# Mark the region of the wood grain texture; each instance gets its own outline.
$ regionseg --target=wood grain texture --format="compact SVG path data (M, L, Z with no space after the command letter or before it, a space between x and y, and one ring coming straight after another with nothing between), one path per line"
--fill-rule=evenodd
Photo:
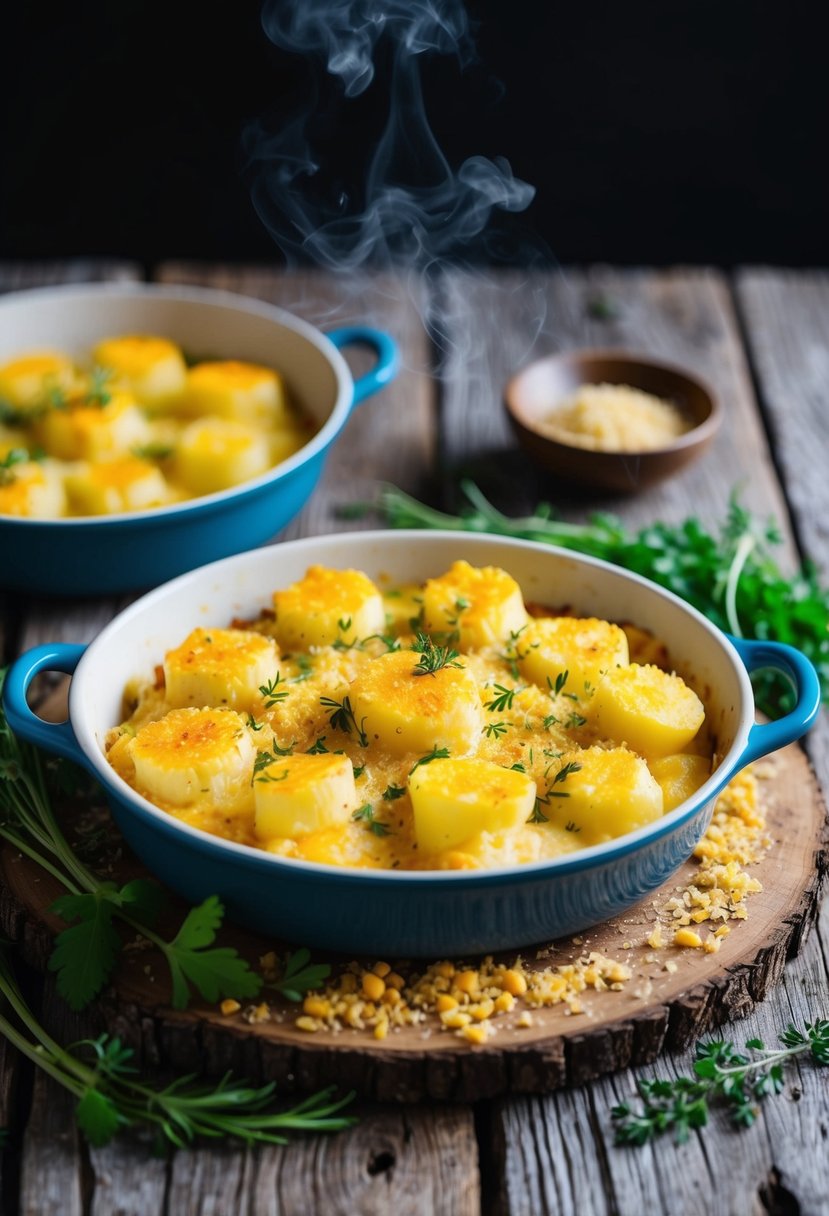
M635 1097L634 1075L622 1073L577 1090L540 1098L517 1099L496 1104L493 1125L498 1184L496 1212L519 1216L606 1216L639 1216L643 1212L663 1212L675 1216L699 1216L700 1211L730 1214L796 1213L800 1216L820 1216L826 1212L829 1183L829 1083L823 1071L805 1062L788 1067L784 1093L766 1103L754 1128L735 1131L723 1109L714 1106L710 1125L679 1147L668 1137L641 1149L614 1148L610 1110L617 1102ZM788 1022L811 1020L823 1009L829 982L827 944L828 908L800 957L787 968L777 994L723 1034L739 1043L757 1035L772 1046ZM691 1059L685 1055L667 1057L641 1075L671 1077L690 1074Z
M660 519L677 522L692 512L712 524L722 521L732 489L740 485L744 503L764 516L772 511L785 525L786 511L757 411L726 278L714 270L641 271L598 268L586 272L574 271L552 275L510 273L485 275L447 274L443 281L444 322L449 344L442 370L442 445L447 465L468 471L494 492L508 514L524 510L540 498L552 501L565 517L582 516L599 504L533 467L515 445L501 404L503 387L510 375L537 357L563 349L600 347L627 350L676 362L710 383L722 402L724 419L721 431L703 459L669 481L633 497L608 497L600 505L621 515L629 526ZM595 319L597 301L611 311L607 319Z
M580 1084L618 1068L648 1062L666 1049L680 1049L728 1017L745 1016L779 979L787 956L795 952L805 925L815 914L821 877L826 867L825 809L802 753L794 745L776 755L774 775L760 783L768 831L775 844L751 870L765 888L751 899L749 920L733 925L718 954L646 946L657 915L655 908L696 877L697 865L691 860L651 899L577 938L552 943L537 962L535 948L523 952L529 967L565 965L592 950L630 965L633 977L623 990L583 994L584 1017L570 1016L566 1004L534 1010L532 1028L515 1027L520 1009L498 1021L499 1033L477 1051L443 1029L434 1014L425 1023L403 1027L380 1043L368 1032L309 1035L293 1026L297 1008L277 999L270 1002L275 1019L249 1025L240 1016L224 1019L216 1007L195 1000L185 1013L168 1009L169 987L164 963L153 951L125 953L111 989L95 1005L99 1019L143 1055L166 1066L220 1075L229 1070L257 1081L274 1079L280 1087L314 1090L332 1083L378 1100L414 1102L427 1097L471 1102L507 1092L538 1092ZM60 885L12 849L2 849L0 867L8 894L3 907L5 933L16 932L27 961L44 968L52 948L52 934L61 924L48 911ZM113 828L97 865L119 884L144 873ZM222 938L254 961L278 944L228 927ZM161 930L171 937L184 914L183 905L176 905ZM63 819L71 844L78 813L68 809ZM670 958L679 965L673 973L664 968ZM399 964L403 975L411 974L411 964Z

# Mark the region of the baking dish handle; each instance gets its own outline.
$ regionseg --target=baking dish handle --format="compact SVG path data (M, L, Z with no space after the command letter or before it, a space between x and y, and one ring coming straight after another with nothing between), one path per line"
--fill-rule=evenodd
M813 664L798 649L782 643L767 641L753 641L729 636L749 674L765 668L770 668L786 676L793 683L796 701L795 707L783 717L769 723L755 724L751 729L742 762L748 764L798 739L812 726L818 715L821 703L821 688L817 672Z
M76 739L74 731L69 721L61 723L49 723L38 717L28 705L27 692L36 675L43 671L57 671L72 675L86 649L85 645L57 643L32 648L17 659L8 670L3 687L3 706L7 721L18 738L89 768L89 763Z
M342 328L327 332L326 336L339 349L351 345L364 345L372 349L377 356L377 362L373 368L354 382L353 406L357 405L389 383L396 377L399 367L399 350L396 342L391 336L379 330L359 325Z

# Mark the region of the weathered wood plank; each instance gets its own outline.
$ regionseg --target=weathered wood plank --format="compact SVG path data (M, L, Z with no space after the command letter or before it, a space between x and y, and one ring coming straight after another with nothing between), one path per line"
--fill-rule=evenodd
M35 1076L31 1112L23 1143L20 1186L20 1211L23 1216L83 1216L82 1158L80 1135L75 1126L73 1115L74 1103L70 1095L41 1073Z
M23 1129L20 1125L17 1103L20 1060L17 1053L7 1040L0 1038L0 1128L3 1132L3 1143L0 1147L0 1214L5 1214L4 1197L13 1192L16 1181L14 1176L16 1164L13 1159L13 1147L19 1142Z
M101 1148L88 1148L91 1176L91 1196L88 1216L158 1216L165 1211L170 1160L154 1151L152 1135L133 1133L119 1136L111 1144Z
M673 1077L691 1074L692 1054L666 1057L651 1069L623 1072L579 1089L533 1099L508 1100L497 1104L493 1116L493 1140L499 1189L497 1212L525 1216L639 1216L643 1211L685 1216L713 1210L727 1214L790 1212L813 1216L825 1213L829 1171L826 1146L829 1135L829 1082L823 1072L807 1063L788 1069L785 1094L767 1100L753 1129L734 1131L724 1110L715 1107L710 1125L679 1147L668 1137L641 1149L614 1148L610 1110L617 1102L634 1097L636 1075ZM826 992L829 988L826 948L829 911L826 907L818 933L814 932L800 957L786 971L780 991L746 1019L720 1032L740 1043L756 1035L772 1046L790 1019L801 1023L827 1014Z
M250 1216L301 1216L313 1212L325 1212L335 1216L386 1216L389 1212L399 1216L478 1216L481 1201L476 1141L471 1110L456 1108L372 1108L360 1112L360 1124L336 1137L301 1138L282 1148L261 1152L256 1156L252 1187L248 1199Z
M677 362L708 381L721 398L725 421L716 441L700 461L666 483L629 498L609 498L602 504L633 524L660 519L676 521L693 512L710 522L722 521L732 489L739 484L745 504L765 516L771 512L785 524L786 513L755 403L728 287L722 275L712 270L678 270L659 272L597 268L554 275L450 273L444 277L440 320L449 340L442 371L442 438L445 461L482 479L508 511L519 511L541 498L553 501L566 517L581 516L597 504L533 468L512 437L500 400L508 377L537 356L579 347L625 349Z
M376 521L341 520L336 513L341 505L374 498L379 482L390 481L416 493L423 491L424 480L431 472L435 447L435 403L431 377L431 350L422 319L427 303L423 285L388 276L368 275L337 278L313 272L284 274L276 270L175 263L163 265L158 272L159 281L204 285L229 290L280 305L326 330L361 322L387 331L398 341L401 351L401 372L394 383L359 407L332 448L323 477L310 503L283 534L287 538L376 525ZM349 352L345 355L357 375L371 365L364 352Z

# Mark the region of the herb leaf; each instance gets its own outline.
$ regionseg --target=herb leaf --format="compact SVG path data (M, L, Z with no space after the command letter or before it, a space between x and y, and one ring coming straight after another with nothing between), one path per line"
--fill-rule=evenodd
M53 903L50 910L68 922L77 919L79 923L64 930L57 936L54 949L48 963L49 970L57 972L57 990L74 1011L80 1010L101 990L109 977L121 948L121 941L112 923L113 907L106 890L93 893L62 896Z
M441 646L435 643L430 636L419 631L411 649L420 654L418 662L413 671L415 676L434 675L444 667L462 668L463 664L457 661L459 657L459 652L449 646Z
M319 988L331 974L331 965L323 963L310 964L311 953L307 948L302 947L287 956L280 978L268 985L278 991L289 1000L298 1002L306 992Z
M186 1008L189 998L188 980L206 1001L214 1003L223 996L254 997L261 989L262 981L234 949L226 947L207 949L213 943L224 916L224 908L217 896L210 896L201 904L189 911L176 936L170 943L165 943L164 953L170 968L173 986L172 1004L175 1009Z

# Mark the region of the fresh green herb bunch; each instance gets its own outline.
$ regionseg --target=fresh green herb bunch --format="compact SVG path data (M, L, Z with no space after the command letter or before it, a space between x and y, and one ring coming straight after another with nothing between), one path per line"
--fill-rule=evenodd
M829 698L829 589L822 584L816 570L809 562L790 578L783 574L770 551L782 541L775 525L760 523L733 496L726 519L718 534L709 533L695 516L677 525L656 523L632 533L614 515L594 513L583 526L558 520L550 504L539 504L531 516L512 519L498 511L471 480L461 481L461 489L470 504L455 516L432 509L391 486L381 494L379 509L392 526L491 533L549 543L595 556L645 576L691 603L716 625L736 635L791 644L805 653L818 669L824 698ZM773 716L792 707L791 691L777 676L762 671L754 678L758 706Z
M829 1019L810 1022L801 1031L791 1024L781 1036L782 1048L769 1048L758 1038L747 1040L746 1050L756 1053L753 1057L741 1052L729 1041L714 1041L697 1044L693 1078L680 1076L674 1080L640 1080L637 1086L640 1102L635 1106L626 1101L611 1110L617 1144L639 1146L671 1131L677 1143L685 1143L692 1130L700 1128L708 1122L710 1103L716 1100L724 1102L735 1125L749 1127L757 1118L760 1103L768 1096L780 1093L784 1086L784 1064L791 1057L808 1054L817 1066L829 1067Z
M28 1007L17 984L6 949L0 947L0 991L4 1007L0 1013L0 1032L24 1055L76 1097L75 1119L86 1137L95 1146L107 1144L119 1130L132 1126L146 1126L155 1132L161 1146L165 1142L181 1149L199 1138L233 1138L246 1143L285 1143L285 1131L339 1131L356 1121L340 1113L353 1095L335 1101L332 1088L318 1092L287 1111L274 1110L275 1084L255 1088L232 1078L228 1073L215 1087L198 1083L192 1076L179 1077L165 1086L156 1086L138 1075L131 1050L107 1034L64 1048L45 1031Z
M86 867L66 840L52 811L51 794L56 789L67 796L78 778L77 770L62 761L43 762L37 750L15 738L0 708L0 836L59 881L65 892L51 907L69 926L58 935L48 967L57 973L57 989L73 1009L81 1009L100 992L112 974L123 946L116 925L117 921L158 948L170 973L173 1007L186 1008L193 988L209 1003L224 997L247 999L258 995L263 982L234 948L214 946L225 912L220 900L214 895L188 911L175 935L168 941L154 927L166 899L163 890L154 883L139 878L123 885L101 879ZM292 977L284 995L297 989L297 977ZM289 972L295 964L290 955L284 965ZM0 693L5 673L0 670Z

